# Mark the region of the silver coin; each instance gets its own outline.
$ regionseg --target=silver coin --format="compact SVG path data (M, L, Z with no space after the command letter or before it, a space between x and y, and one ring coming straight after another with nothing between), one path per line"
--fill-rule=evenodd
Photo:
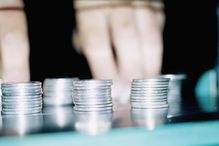
M167 101L167 98L159 98L161 99L152 98L146 99L148 98L131 98L130 101L133 102L137 101L136 102L138 101L140 102L143 101L141 102L148 101L152 102L161 101Z
M167 94L169 90L168 89L166 90L132 90L131 93L136 94Z
M12 109L21 110L31 110L33 108L37 108L38 107L42 108L42 102L41 104L37 104L29 105L31 104L27 105L2 105L3 110L4 109L8 109L7 110L11 109L14 110Z
M2 99L10 99L8 100L12 99L10 100L16 99L14 100L19 99L37 99L42 98L42 95L40 94L36 95L21 95L7 96L2 96Z
M161 96L133 96L132 94L131 99L167 99L167 95Z
M113 98L109 95L110 96L75 96L74 95L73 100L89 100L87 101L92 100L105 100Z
M12 93L3 94L4 97L10 98L10 96L29 96L42 95L42 91L41 93L37 93L23 92L18 93L14 92L10 92Z
M167 93L159 94L142 94L144 93L140 94L133 94L132 92L131 97L167 97Z
M73 82L76 84L104 84L108 83L112 84L112 80L108 79L110 80L98 80L90 79L88 80L80 80Z
M9 111L2 111L2 114L5 115L23 115L32 114L30 115L35 114L37 114L42 112L42 109L38 110L34 110L28 111L15 111L17 112L11 111L13 112Z
M105 104L103 105L108 104L112 104L112 101L105 101L101 102L74 102L76 106L77 105L102 105Z
M15 95L13 96L18 95L38 95L44 93L40 90L36 91L16 91L6 92L2 92L2 95L5 96L10 96Z
M170 81L161 82L151 81L142 81L134 82L134 80L131 84L131 85L138 86L142 85L146 86L150 85L157 86L155 85L160 86L164 86L168 85Z
M82 86L73 86L73 90L90 90L88 89L93 90L91 89L96 90L102 90L111 89L111 86L97 85L99 86L95 85L82 85L84 86L80 85Z
M71 97L76 98L81 98L85 99L83 98L88 99L93 98L97 99L98 98L106 98L111 97L111 94L89 94L85 95L87 94L81 95L72 94L74 95Z
M83 99L73 99L73 102L76 103L101 103L108 102L112 102L112 98L106 98L104 99L87 99L89 100Z
M162 105L167 105L167 101L158 101L154 102L148 101L140 101L142 102L137 101L133 101L132 100L131 105L135 106L139 106L137 105L141 106L154 105L159 105L157 106Z
M2 88L6 88L21 87L36 86L41 86L42 85L41 82L37 81L32 81L34 82L30 82L16 83L2 83L1 86Z
M131 108L134 109L148 109L152 108L150 109L157 108L168 108L168 105L163 105L155 106L149 105L151 106L135 106L131 105Z
M146 85L144 86L151 85L155 85L153 86L158 85L164 86L169 84L169 81L160 81L162 82L154 81L135 81L137 82L133 81L132 82L131 84L134 85L138 86L141 85Z
M55 83L59 82L64 83L72 83L72 81L75 81L80 79L78 78L46 78L44 81L44 83Z
M165 78L159 77L159 78L145 79L133 79L132 82L168 82L169 80L169 78Z
M74 93L76 91L81 92L86 91L86 90L90 91L94 91L95 90L100 92L111 91L111 87L102 86L96 87L98 86L87 86L81 87L83 86L79 87L75 87L74 85L73 90Z
M169 87L169 85L154 85L150 84L146 85L142 84L140 85L132 85L131 89L168 89Z
M20 91L31 91L42 90L41 86L37 87L39 86L34 87L36 86L32 87L21 87L7 88L2 88L2 92L7 92Z
M85 92L87 91L83 92L73 92L72 95L77 96L84 96L95 95L99 96L98 95L100 96L101 94L102 96L107 95L111 95L111 94L110 90L109 92L100 92L96 91L95 93L95 91L91 92Z
M29 104L34 103L38 103L42 102L42 99L38 99L40 100L20 100L22 101L17 100L13 101L14 100L8 101L2 101L2 104L20 104L18 103L27 104L25 103Z
M164 78L168 78L171 80L169 81L174 80L184 80L188 77L184 74L163 74L165 75L161 75L160 77Z
M23 106L28 105L41 104L42 104L42 100L38 100L40 101L20 101L18 102L14 101L6 102L2 102L2 105L25 105Z
M20 86L15 86L13 87L5 88L1 87L2 90L5 91L10 91L23 90L38 90L43 88L40 86L22 86L24 87Z
M103 98L73 98L73 101L76 102L99 102L112 101L112 97L105 97Z
M2 111L11 111L9 112L16 111L14 112L19 111L24 111L35 110L39 110L43 108L41 107L34 107L32 108L19 108L9 109L3 108Z
M81 108L97 108L110 107L112 106L112 103L107 103L109 104L75 104L76 107Z
M84 95L87 94L85 95L92 94L111 94L111 91L110 90L106 91L92 90L94 91L88 90L86 91L85 89L83 93L83 91L73 91L72 94Z
M81 108L74 106L76 107L73 107L74 110L79 111L91 112L96 111L106 111L113 110L113 107L109 107L99 108Z
M51 93L47 94L43 94L43 97L58 98L61 98L59 99L64 98L72 98L73 95L70 93L64 93L54 94Z
M16 96L2 96L2 99L9 99L7 100L14 99L31 99L42 98L42 95L26 95L28 96L23 95L25 96L21 95L22 96L18 95Z
M73 102L72 98L63 99L59 99L55 98L54 99L50 98L44 98L43 101L45 105L72 105L73 103Z

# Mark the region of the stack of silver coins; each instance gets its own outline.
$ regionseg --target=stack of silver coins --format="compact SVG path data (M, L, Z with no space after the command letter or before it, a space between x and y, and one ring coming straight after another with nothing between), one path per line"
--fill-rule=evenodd
M41 82L37 82L36 80L36 82L16 83L2 83L2 88L1 86L2 92L2 114L6 115L23 114L34 114L42 112L42 87Z
M78 80L77 78L49 78L44 80L43 86L44 98L43 96L44 105L72 105L73 101L72 102L72 97L73 81Z
M79 111L96 111L111 110L113 109L112 98L111 94L112 80L80 80L74 82L73 91L73 100L75 107L74 105L74 110Z
M136 79L132 81L131 94L131 107L134 108L147 108L145 109L152 108L164 108L168 107L167 98L168 93L168 89L169 79L167 78L158 78L154 79Z
M175 116L182 114L182 94L181 96L182 90L181 92L182 88L182 85L183 81L187 78L185 74L168 74L160 76L164 78L169 78L170 80L169 84L168 101L169 108L168 117Z

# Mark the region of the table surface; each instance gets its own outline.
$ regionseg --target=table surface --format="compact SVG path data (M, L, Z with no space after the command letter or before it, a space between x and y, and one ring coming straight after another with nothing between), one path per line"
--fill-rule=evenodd
M74 112L72 106L58 107L44 107L43 113L29 116L2 116L0 119L0 145L8 145L6 146L15 145L52 145L50 146L59 145L73 145L77 144L84 145L131 145L169 145L167 146L176 145L215 145L219 144L219 115L217 112L205 113L198 111L196 107L186 107L181 114L174 116L167 116L167 109L139 110L131 110L128 108L119 109L112 112Z

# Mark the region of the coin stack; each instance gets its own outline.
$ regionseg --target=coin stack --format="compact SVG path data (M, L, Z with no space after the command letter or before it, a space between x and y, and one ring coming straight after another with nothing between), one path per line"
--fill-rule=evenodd
M43 96L44 105L71 105L73 104L72 97L73 82L76 80L79 80L76 78L48 78L44 80L43 86L44 98Z
M168 74L160 76L164 78L169 78L170 80L169 84L168 101L169 108L168 117L175 116L181 114L182 101L182 97L181 93L182 85L183 81L186 79L186 75L184 74Z
M2 83L2 88L1 86L2 92L2 113L3 115L28 114L33 114L40 113L42 110L42 91L41 82L37 82L36 80L36 82L16 83Z
M168 107L167 99L168 89L169 79L167 78L157 78L155 79L136 79L132 81L131 94L131 107L134 108L140 108L147 109L152 108L150 109L157 108L164 108Z
M97 111L112 110L113 107L112 102L111 92L112 80L80 80L74 82L73 91L73 100L75 107L74 105L74 110L79 111Z

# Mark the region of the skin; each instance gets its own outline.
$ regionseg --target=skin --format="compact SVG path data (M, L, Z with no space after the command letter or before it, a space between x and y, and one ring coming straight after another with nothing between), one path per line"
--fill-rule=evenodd
M15 10L9 9L7 10L0 10L0 40L1 62L1 78L2 78L4 82L24 82L29 81L30 77L29 72L29 45L27 33L27 26L25 14L23 10ZM0 8L15 7L21 8L22 6L22 2L18 0L2 0L0 3Z

